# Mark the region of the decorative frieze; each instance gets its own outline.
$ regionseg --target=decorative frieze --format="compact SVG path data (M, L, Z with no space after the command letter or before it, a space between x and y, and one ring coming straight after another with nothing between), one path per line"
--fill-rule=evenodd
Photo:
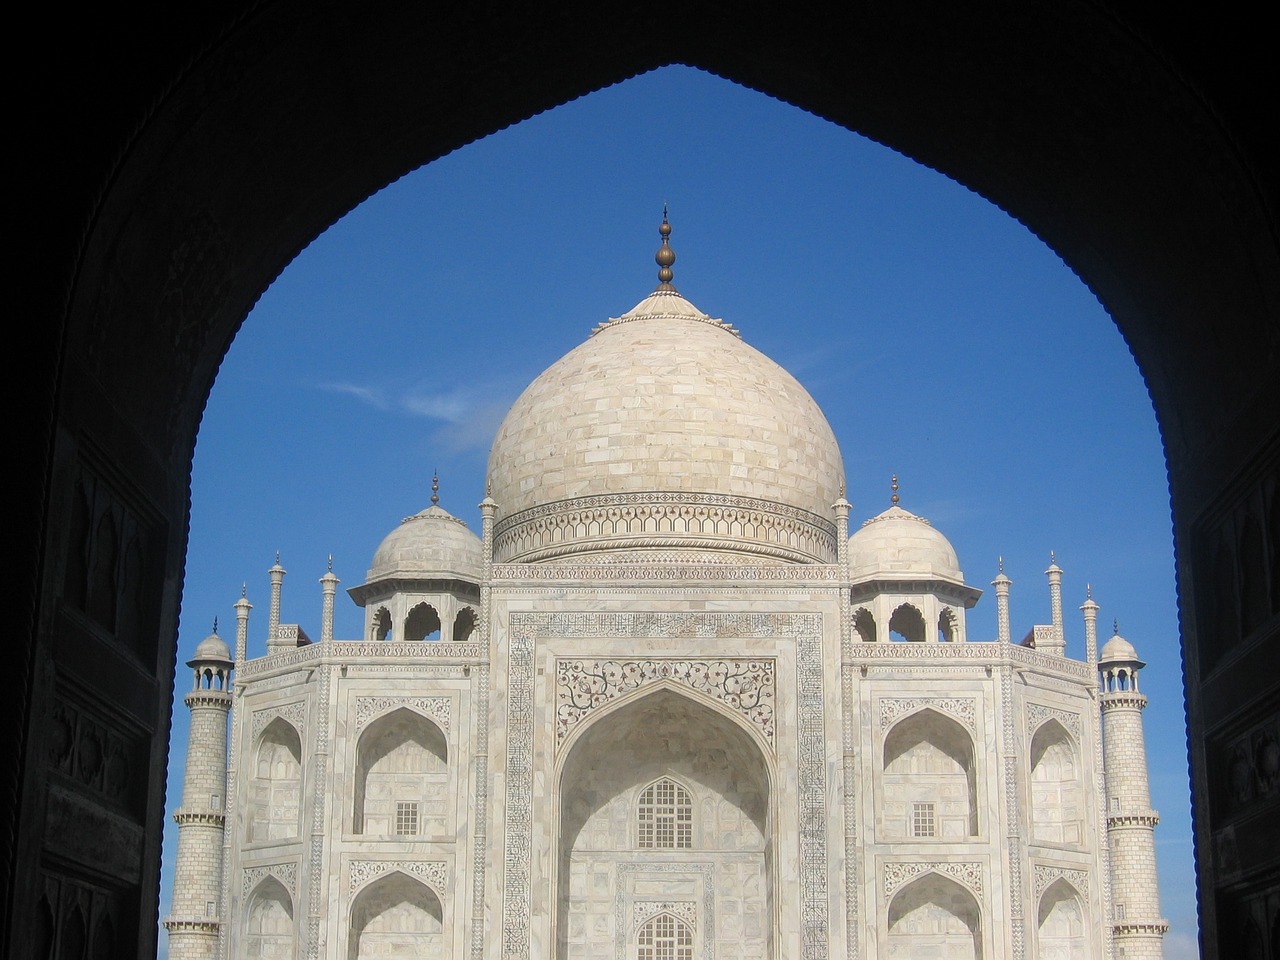
M250 661L240 666L239 672L242 679L282 668L321 662L339 663L362 659L435 660L477 661L487 659L488 651L485 645L468 642L424 641L408 642L336 641L320 644L312 644Z
M275 878L288 892L291 898L296 898L297 888L297 866L293 861L252 867L243 869L241 888L241 902L247 903L250 893L265 879L269 876Z
M704 550L726 549L800 563L831 563L837 556L835 525L828 519L789 505L742 496L684 491L623 493L568 499L533 507L501 520L494 529L494 555L497 562L546 560L601 549L616 551L640 549L658 550L683 547Z
M451 723L452 697L402 697L380 696L378 697L357 697L356 702L356 731L360 730L372 719L398 707L407 706L433 719L447 733Z
M653 917L663 913L669 914L696 928L697 912L697 905L695 901L638 901L633 906L632 922L631 926L633 930L638 928Z
M1072 736L1078 744L1081 738L1081 719L1079 714L1053 708L1039 703L1032 702L1027 704L1028 730L1033 733L1045 722L1050 719L1057 720Z
M884 698L879 701L879 720L881 732L885 731L900 718L922 708L929 708L956 719L971 731L976 733L976 700L972 698L942 697L912 697L910 698Z
M251 729L251 743L256 743L265 728L275 719L282 718L288 722L301 734L305 725L306 707L305 701L296 701L285 704L271 706L252 712Z
M349 861L347 872L347 887L349 896L372 881L390 872L399 871L418 879L433 889L443 900L447 885L447 861L377 860L366 860L362 859Z
M771 658L725 658L716 660L660 659L630 660L556 660L556 744L558 749L575 727L597 708L654 682L673 682L713 698L739 713L759 730L770 746L774 746L775 663Z
M592 558L590 562L511 563L494 566L494 580L499 583L550 582L607 582L611 583L678 582L683 584L712 582L721 583L759 583L764 582L794 584L820 583L834 585L841 579L841 570L836 565L812 563L790 564L708 562L677 553L646 553L631 555L641 557L644 562L603 563L601 558Z
M890 899L896 890L913 879L929 872L937 873L952 879L969 889L981 904L983 896L983 874L982 863L978 861L957 862L953 861L894 861L883 864L883 888L886 901Z
M1049 864L1038 863L1034 864L1034 899L1038 903L1045 890L1053 883L1060 879L1065 880L1075 891L1083 896L1087 896L1089 887L1089 873L1085 870Z

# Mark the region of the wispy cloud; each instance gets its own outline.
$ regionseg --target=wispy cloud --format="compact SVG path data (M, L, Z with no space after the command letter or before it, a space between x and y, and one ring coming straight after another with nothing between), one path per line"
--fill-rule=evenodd
M415 416L452 423L463 422L477 405L477 398L467 390L456 390L446 393L419 394L414 392L401 397L400 405L407 412Z
M330 392L351 396L365 404L379 410L386 410L390 408L390 403L383 391L376 388L355 384L338 382L320 384L320 389Z

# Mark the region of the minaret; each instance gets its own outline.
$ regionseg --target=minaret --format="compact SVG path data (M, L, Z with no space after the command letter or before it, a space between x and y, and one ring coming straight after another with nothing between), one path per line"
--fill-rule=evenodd
M1104 753L1107 830L1112 887L1112 935L1116 953L1128 960L1163 960L1162 943L1168 924L1160 915L1153 831L1159 815L1151 809L1142 713L1148 701L1138 688L1138 671L1146 665L1138 659L1135 648L1118 634L1118 624L1115 633L1103 647L1098 662L1101 684L1100 700Z
M335 602L336 588L340 581L333 572L333 559L331 554L328 558L328 571L320 580L322 586L323 598L321 642L328 642L333 640Z
M271 578L271 590L268 627L267 648L268 655L282 649L291 649L293 644L280 644L279 639L279 632L281 612L282 582L287 571L281 566L279 552L277 551L275 563L268 572Z
M1063 570L1057 565L1055 554L1051 550L1051 563L1046 572L1049 581L1050 591L1053 637L1050 643L1038 643L1037 648L1045 652L1061 656L1065 655L1065 639L1061 588Z
M216 620L213 633L201 641L188 665L194 671L194 687L184 700L191 713L182 804L173 817L179 829L171 913L164 923L169 933L169 957L173 960L214 960L217 952L222 908L220 903L222 850L224 837L228 715L233 701L229 689L234 664L227 645L217 634Z
M1004 573L1003 558L1000 556L998 563L998 576L991 582L996 589L998 642L1009 643L1011 638L1010 625L1009 597L1012 580Z

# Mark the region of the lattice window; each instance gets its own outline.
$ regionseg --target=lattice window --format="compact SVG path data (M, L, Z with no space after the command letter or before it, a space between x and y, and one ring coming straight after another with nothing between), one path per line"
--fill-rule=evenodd
M661 913L651 919L641 927L637 940L637 960L693 960L693 934L690 926L668 913Z
M912 815L911 832L913 837L936 837L936 817L935 804L931 802L917 802L912 804Z
M641 848L687 849L692 847L692 804L688 791L674 780L663 778L648 786L641 794L638 811L638 841Z
M419 818L419 810L417 802L408 802L400 801L396 805L395 834L401 836L411 836L418 834Z

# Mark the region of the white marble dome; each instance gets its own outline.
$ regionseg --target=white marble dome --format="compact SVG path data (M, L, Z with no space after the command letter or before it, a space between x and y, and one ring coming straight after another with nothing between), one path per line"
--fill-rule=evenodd
M499 429L490 452L488 474L500 521L549 505L574 501L623 504L628 497L669 493L685 507L741 505L744 498L802 514L805 522L827 523L833 517L832 504L839 498L843 467L839 447L825 416L805 389L782 367L743 341L730 325L707 316L671 287L661 287L626 314L598 326L590 338L547 369L517 399Z
M436 503L426 509L405 519L386 536L375 552L367 577L367 583L395 578L408 579L460 579L478 582L483 572L483 553L481 540L467 528L464 522L454 517Z
M941 579L960 584L964 582L955 550L945 536L924 519L896 505L865 522L849 539L850 578L855 582L875 578L901 579Z
M226 642L216 633L212 633L203 639L196 647L190 664L193 664L198 661L231 661L231 652Z
M1136 650L1132 644L1118 634L1114 634L1102 647L1099 657L1099 662L1140 662Z

